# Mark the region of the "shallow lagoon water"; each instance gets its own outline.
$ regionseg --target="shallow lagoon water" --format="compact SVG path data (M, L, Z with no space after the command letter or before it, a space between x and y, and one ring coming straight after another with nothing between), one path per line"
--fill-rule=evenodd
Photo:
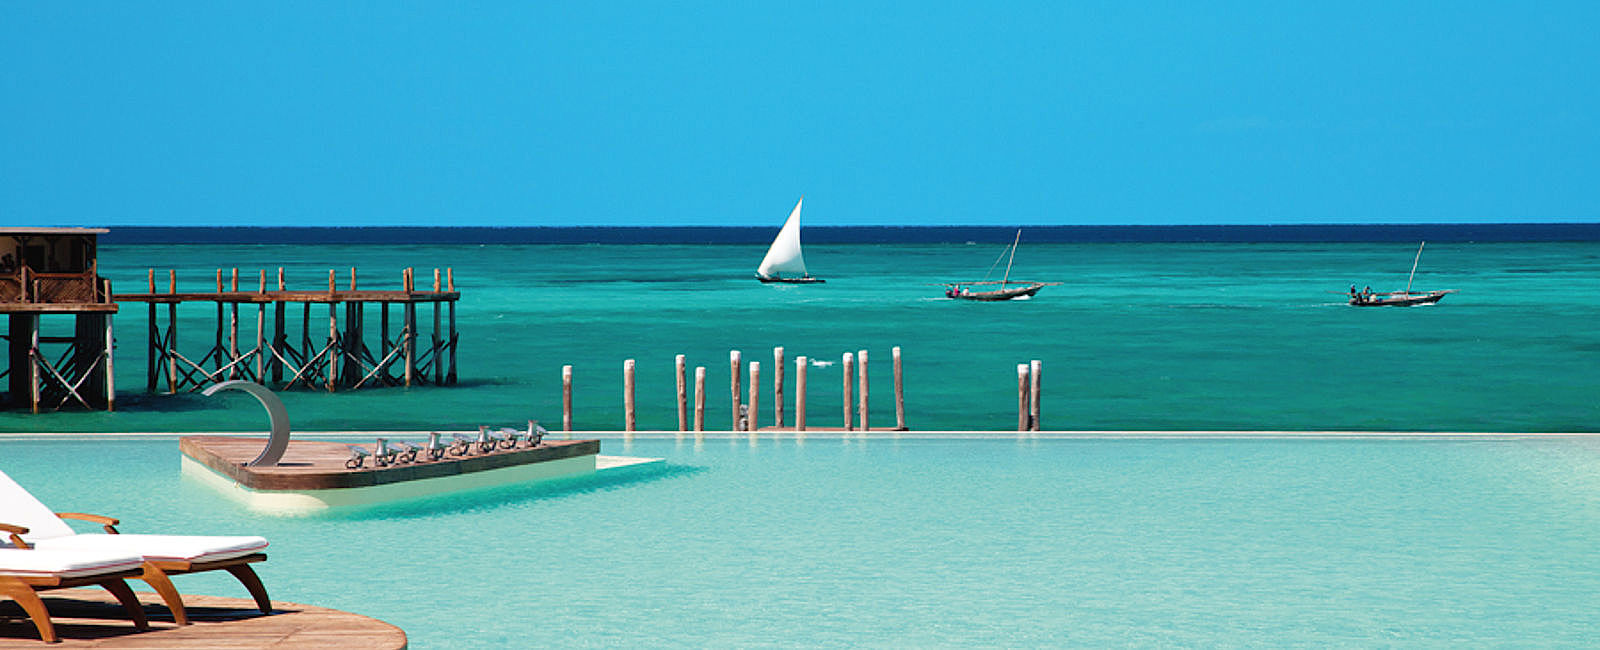
M1461 290L1432 307L1363 309L1347 307L1340 292L1353 283L1381 290L1403 288L1416 246L1410 243L1248 244L1029 244L1025 232L1012 277L1063 282L1024 302L976 303L943 299L937 282L980 278L1008 242L932 245L851 244L807 246L807 262L827 285L763 286L751 277L765 247L740 245L277 245L105 246L100 267L118 291L142 291L148 266L178 269L180 291L211 291L215 269L238 267L248 287L259 269L285 268L290 288L326 288L327 269L359 267L361 288L398 288L400 268L418 266L419 285L429 285L432 266L453 267L460 290L460 387L285 393L297 430L453 429L560 417L561 366L575 366L576 427L594 430L622 429L621 371L624 359L637 359L640 428L675 428L673 355L708 369L708 427L727 427L728 350L740 349L746 361L761 361L771 387L771 347L836 363L810 370L810 422L821 427L839 422L841 353L869 349L875 422L892 419L890 347L904 349L908 425L919 430L1008 429L1015 424L1015 365L1039 358L1046 368L1045 426L1052 429L1547 431L1596 431L1600 418L1600 280L1600 242L1429 244L1417 273L1417 288ZM259 413L191 395L145 395L145 309L128 304L117 317L118 413L0 414L0 431L193 431L258 429ZM199 358L216 330L212 306L197 303L181 310L182 349ZM326 307L312 308L313 338L326 335ZM244 309L242 337L253 343L254 312ZM375 310L369 310L369 333L377 330ZM298 337L299 310L288 315Z
M0 440L0 466L54 508L119 515L125 531L251 532L272 539L271 558L260 570L274 597L370 614L403 627L417 648L483 647L489 645L643 646L882 645L886 646L1185 645L1588 645L1600 634L1592 595L1600 592L1600 560L1591 547L1600 519L1600 439L1403 440L1168 439L1146 440L808 438L803 443L787 438L750 443L744 439L604 441L605 452L668 458L667 468L644 476L513 487L377 509L301 518L255 516L179 475L176 440ZM202 575L178 579L187 592L244 596L228 578Z

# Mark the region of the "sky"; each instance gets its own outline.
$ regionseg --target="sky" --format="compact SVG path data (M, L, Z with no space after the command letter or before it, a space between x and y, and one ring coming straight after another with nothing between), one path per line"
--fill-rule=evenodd
M1246 224L1600 221L1600 2L880 2L869 0L747 2L31 2L0 0L0 225L488 226L665 225L777 226L803 194L807 225Z

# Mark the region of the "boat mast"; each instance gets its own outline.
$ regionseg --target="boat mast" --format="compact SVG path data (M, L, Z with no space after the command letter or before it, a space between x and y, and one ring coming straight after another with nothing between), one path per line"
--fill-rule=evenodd
M1008 259L1008 264L1002 283L1002 291L1007 283L1009 278L1009 274L1017 245L1020 241L1020 228L1017 232L1016 239L1011 249L1010 256Z
M1426 242L1424 240L1419 247L1418 251L1414 260L1413 266L1409 275L1408 276L1408 283L1406 289L1406 294L1410 294L1411 290L1412 282L1417 265L1420 260L1420 255Z

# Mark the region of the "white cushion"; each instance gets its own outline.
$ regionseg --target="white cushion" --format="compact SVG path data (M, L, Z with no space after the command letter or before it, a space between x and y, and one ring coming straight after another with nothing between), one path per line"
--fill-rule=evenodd
M30 543L39 540L72 535L76 532L57 516L46 506L1 471L0 472L0 523L4 523L26 527L31 531L22 537ZM0 536L0 546L10 546L8 536Z
M0 575L30 577L54 577L67 578L91 576L139 569L143 562L143 558L135 554L106 552L26 550L24 549L0 549Z
M199 563L229 559L257 552L267 547L268 543L264 538L255 536L209 536L87 533L41 540L35 545L38 550L68 550L136 554L153 561L183 561Z

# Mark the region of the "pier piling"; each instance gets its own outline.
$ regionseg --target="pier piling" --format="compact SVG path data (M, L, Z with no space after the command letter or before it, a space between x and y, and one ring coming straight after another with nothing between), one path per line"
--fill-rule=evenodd
M906 430L906 420L905 415L901 348L895 345L892 349L893 380L896 420L896 430Z
M741 412L742 392L741 379L742 365L740 351L733 349L730 353L731 381L730 385L731 393L731 423L730 430L736 432L741 430Z
M843 408L843 427L845 431L853 431L853 419L852 415L853 409L854 354L847 352L842 354L843 376L842 394Z
M625 416L624 431L631 432L635 430L635 360L629 359L624 361L623 371L624 377L624 408Z
M1041 405L1042 361L1036 359L1030 361L1030 375L1031 379L1030 390L1030 422L1032 431L1039 431L1041 427L1040 419Z
M797 356L796 361L796 401L795 424L797 431L804 431L806 427L806 411L807 391L806 380L808 360L806 356Z
M694 412L693 431L697 432L704 432L706 396L705 384L706 376L706 368L698 365L695 370L694 405Z
M786 367L784 349L781 345L773 349L774 362L773 366L774 384L774 427L781 429L784 425L784 411L785 407L784 398L785 379L784 375Z
M678 432L682 432L688 430L686 391L686 357L682 353L675 356L675 368L677 395Z
M1030 424L1030 408L1029 391L1030 373L1029 364L1017 364L1018 400L1018 431L1028 431Z
M866 349L858 350L857 357L859 380L859 395L858 418L861 430L869 431L869 397L868 364L868 353Z
M758 434L759 428L760 373L760 361L751 361L749 365L749 400L747 414L747 429L753 441Z
M565 364L562 368L562 407L563 431L570 433L573 429L573 366Z

